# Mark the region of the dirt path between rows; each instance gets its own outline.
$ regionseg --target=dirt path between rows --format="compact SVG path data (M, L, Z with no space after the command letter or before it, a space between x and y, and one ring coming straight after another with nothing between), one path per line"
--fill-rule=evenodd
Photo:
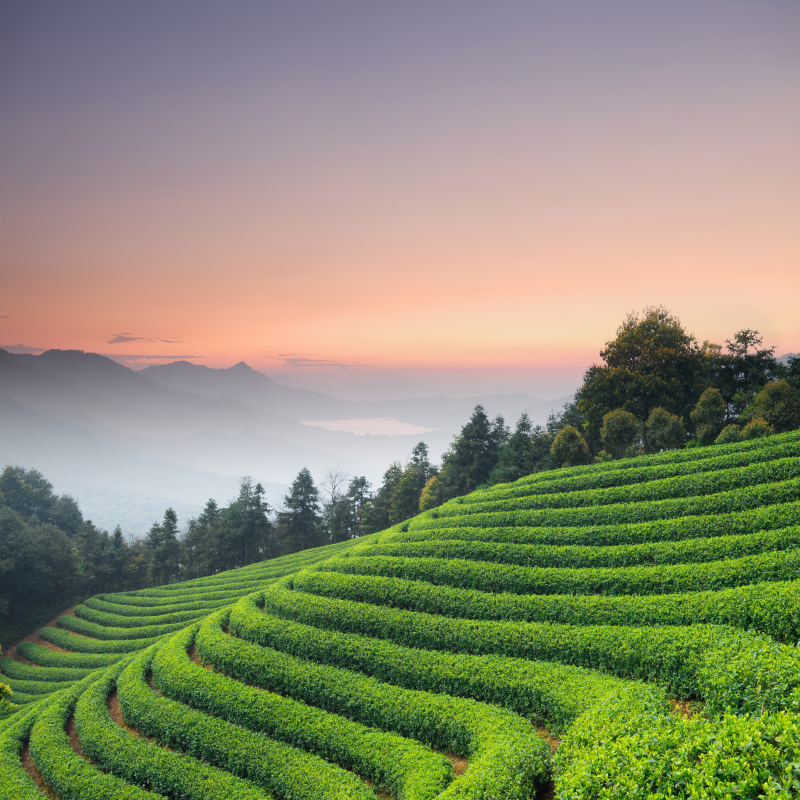
M2 653L3 655L24 664L29 664L29 662L17 653L17 648L20 643L29 641L35 644L40 645L56 652L68 652L60 648L55 646L47 642L40 638L39 634L42 628L56 626L56 621L61 617L70 616L75 617L74 610L76 606L71 607L60 613L51 620L38 628L32 633L15 643Z

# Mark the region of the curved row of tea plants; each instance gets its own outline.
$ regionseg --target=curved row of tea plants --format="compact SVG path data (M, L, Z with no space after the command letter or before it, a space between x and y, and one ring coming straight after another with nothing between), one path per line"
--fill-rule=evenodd
M379 534L183 584L91 599L40 637L59 649L26 642L16 652L32 663L0 662L24 706L0 725L0 796L42 797L20 757L27 746L42 779L62 798L289 798L293 800L374 797L377 790L389 791L395 800L529 798L552 776L556 798L786 798L800 793L800 432L765 439L542 473L458 499ZM539 731L562 737L555 757Z

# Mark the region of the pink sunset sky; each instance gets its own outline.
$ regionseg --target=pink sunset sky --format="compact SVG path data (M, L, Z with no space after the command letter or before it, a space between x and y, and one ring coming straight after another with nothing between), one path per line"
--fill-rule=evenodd
M572 390L628 312L663 304L699 339L721 342L743 327L758 329L779 354L800 351L800 6L786 1L569 2L277 3L140 0L134 3L36 1L2 5L0 21L0 342L32 348L78 348L112 355L135 368L180 358L223 367L242 360L265 372L321 382L392 377L436 385L534 387L553 396Z

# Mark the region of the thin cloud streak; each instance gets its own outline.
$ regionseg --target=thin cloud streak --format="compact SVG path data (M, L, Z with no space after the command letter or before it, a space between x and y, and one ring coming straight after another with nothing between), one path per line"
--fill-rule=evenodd
M318 359L301 357L290 354L279 354L276 356L265 356L265 358L283 359L283 366L294 367L298 367L323 368L327 367L342 368L372 368L376 365L371 364L351 362L343 362L326 359Z
M185 343L181 340L174 337L166 338L152 337L134 336L129 333L114 334L111 339L107 340L106 344L119 344L139 341L144 342L154 342L170 344L174 344Z

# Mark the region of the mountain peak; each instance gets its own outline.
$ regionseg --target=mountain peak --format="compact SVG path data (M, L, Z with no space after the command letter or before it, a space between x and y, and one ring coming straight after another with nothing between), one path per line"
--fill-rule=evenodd
M240 372L247 371L251 372L255 371L248 365L243 361L241 361L229 368L228 369L232 371L233 370Z

